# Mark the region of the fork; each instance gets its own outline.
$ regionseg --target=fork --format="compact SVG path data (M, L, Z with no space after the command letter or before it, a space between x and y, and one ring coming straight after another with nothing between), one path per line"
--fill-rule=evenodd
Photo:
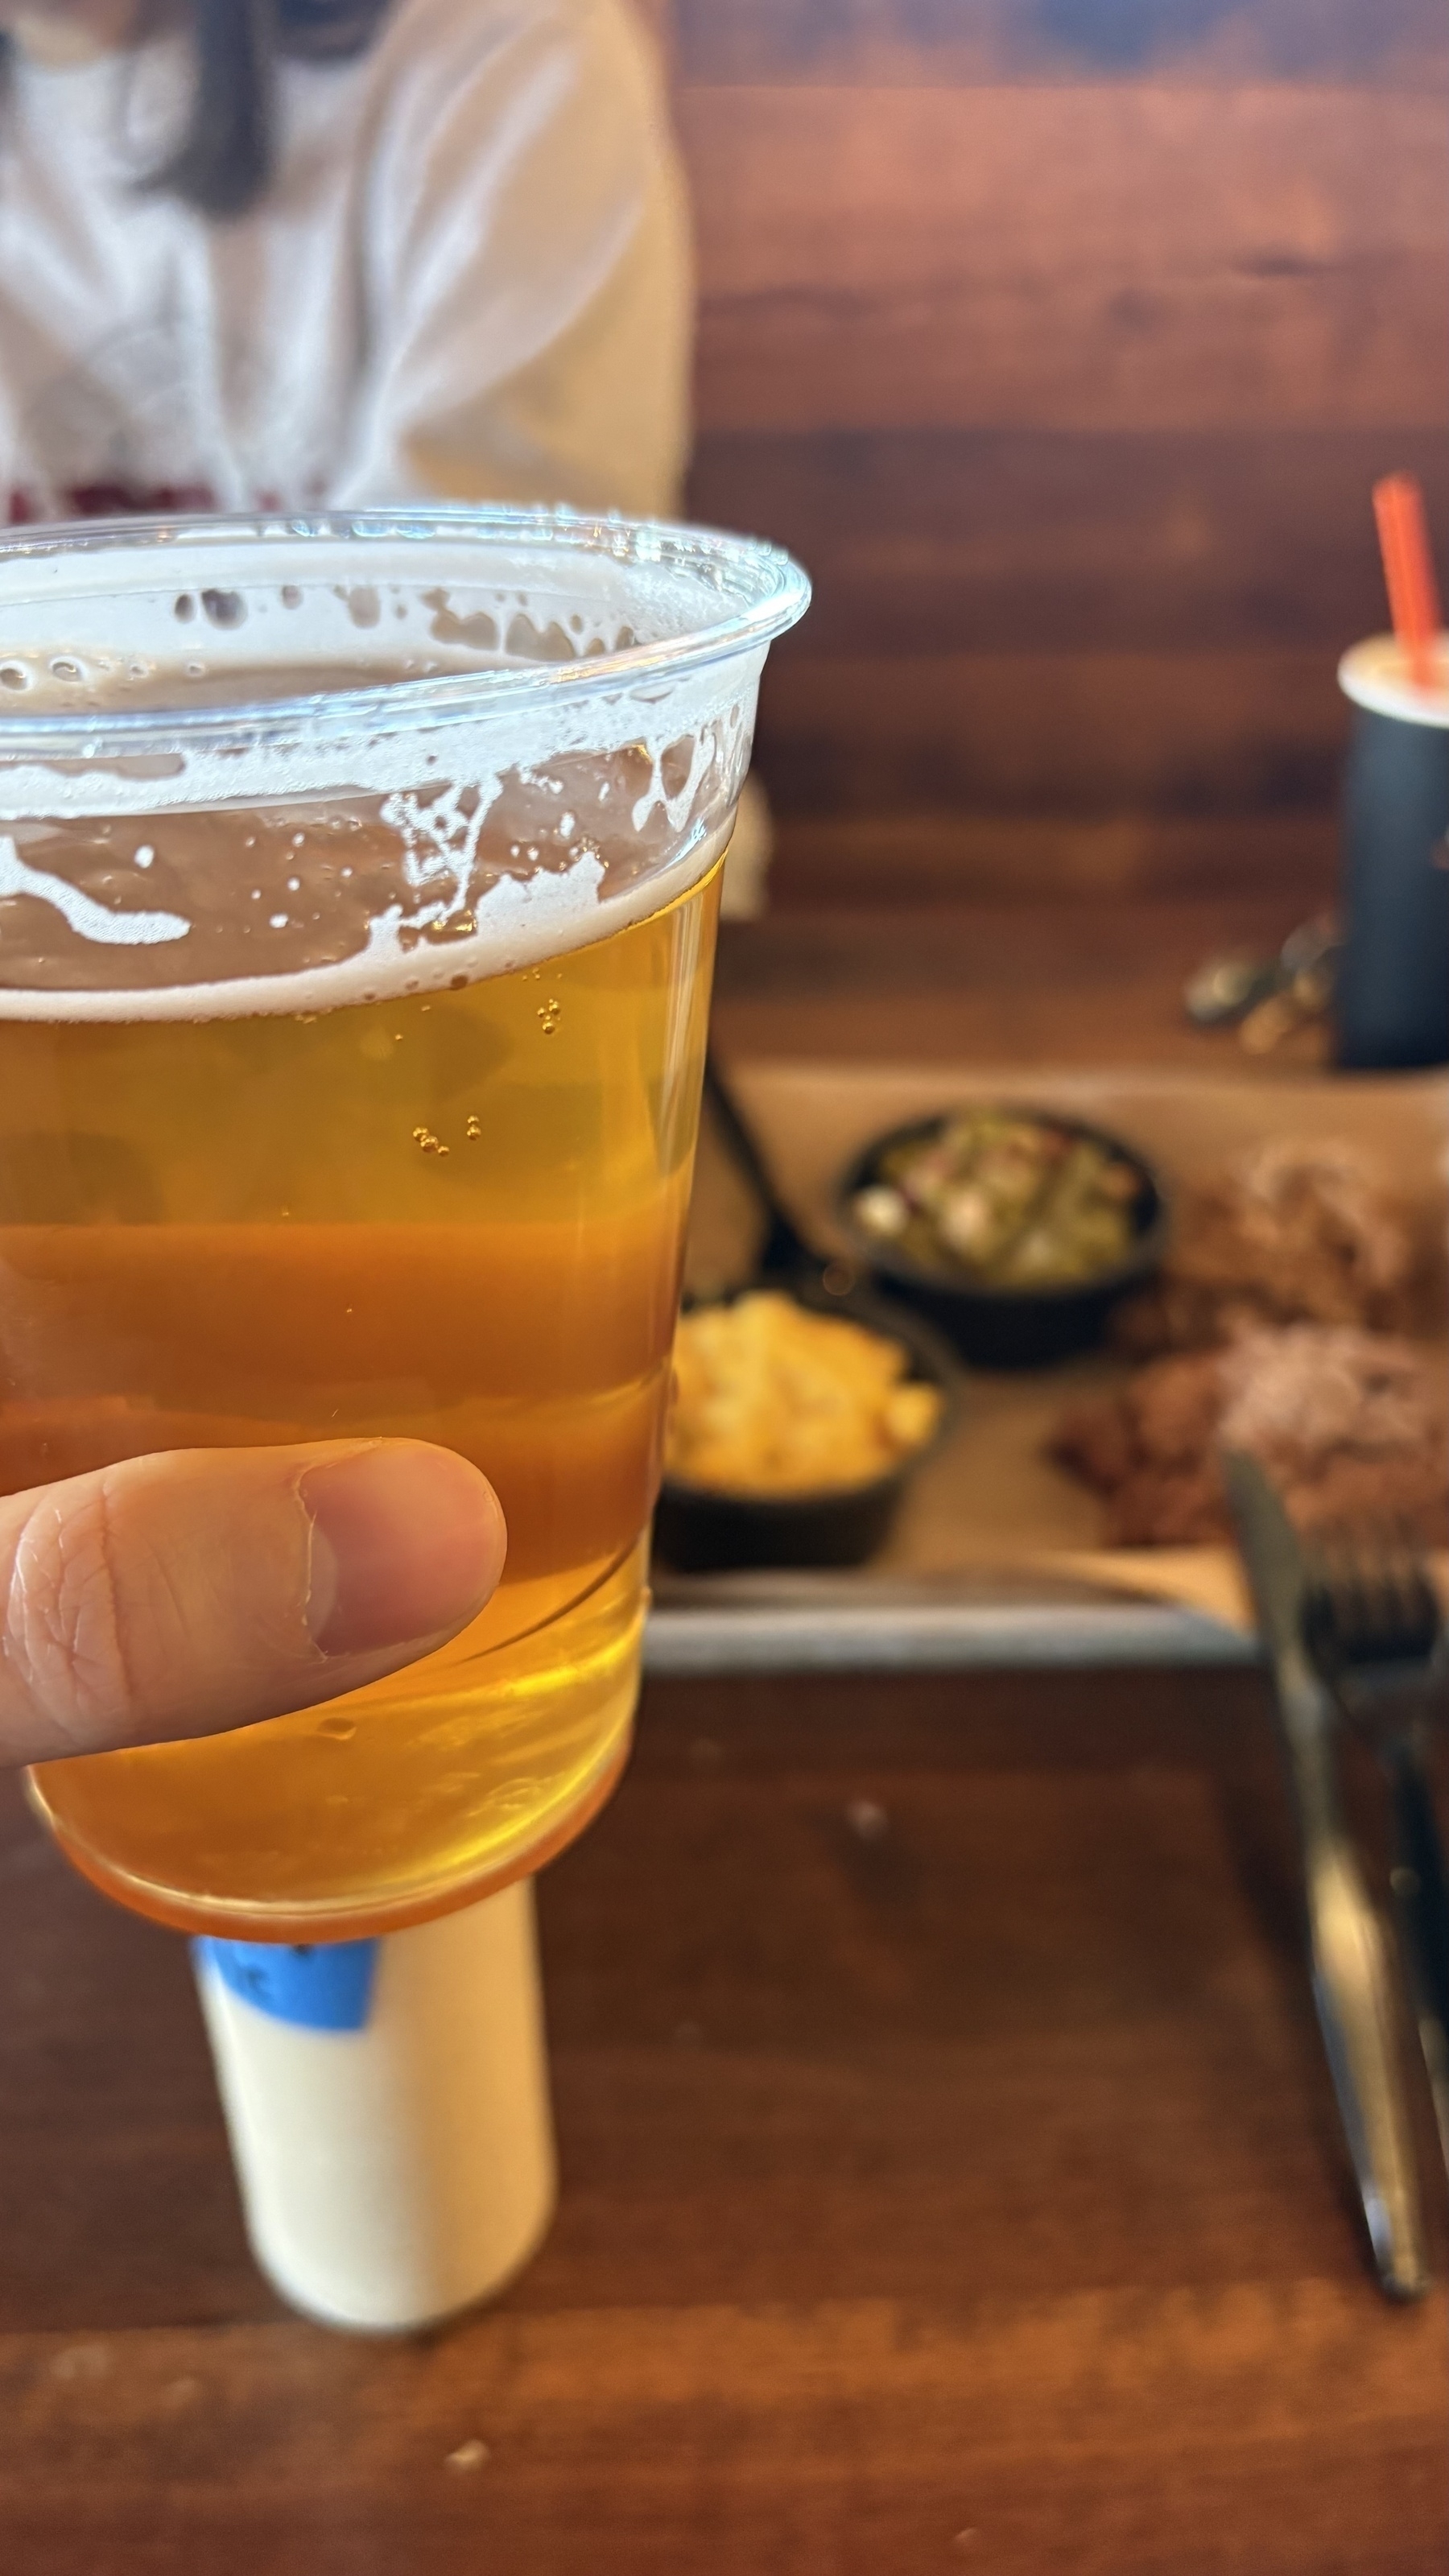
M1391 1524L1320 1533L1307 1552L1304 1632L1310 1655L1346 1715L1374 1745L1387 1776L1393 1824L1391 1883L1412 2008L1429 2082L1442 2153L1449 2168L1449 1887L1427 1767L1428 1742L1433 1723L1444 1716L1446 1676L1444 1623L1423 1550L1415 1535Z

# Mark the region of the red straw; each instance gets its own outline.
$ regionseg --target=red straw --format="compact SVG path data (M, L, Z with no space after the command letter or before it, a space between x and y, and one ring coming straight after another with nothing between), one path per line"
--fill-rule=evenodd
M1412 683L1423 690L1436 686L1438 678L1434 650L1440 630L1440 612L1421 489L1416 477L1401 472L1378 481L1372 492L1394 632L1407 659Z

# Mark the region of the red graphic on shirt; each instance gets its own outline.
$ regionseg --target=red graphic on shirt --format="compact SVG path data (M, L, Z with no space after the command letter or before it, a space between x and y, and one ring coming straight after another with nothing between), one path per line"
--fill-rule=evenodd
M135 486L113 481L99 481L69 487L57 495L61 517L80 519L137 516L167 516L216 511L216 494L205 484ZM58 515L46 509L34 494L22 488L10 491L7 507L8 524L13 527L34 526Z

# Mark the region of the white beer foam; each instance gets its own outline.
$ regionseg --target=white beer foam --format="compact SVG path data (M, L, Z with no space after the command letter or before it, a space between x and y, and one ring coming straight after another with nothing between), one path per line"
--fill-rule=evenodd
M611 895L603 893L604 869L596 854L586 851L564 871L540 871L528 878L503 877L470 904L476 934L437 945L403 945L403 931L417 926L398 903L370 924L366 949L334 964L287 974L172 986L104 991L0 987L0 1019L52 1023L190 1021L281 1015L317 1015L343 1007L446 991L538 964L598 942L668 907L702 879L723 853L734 821L727 822L692 841L665 866ZM176 916L107 915L128 924Z
M28 895L51 904L77 935L98 943L122 946L146 946L170 942L189 936L191 924L183 917L162 911L114 913L66 880L25 864L12 837L0 835L0 895ZM136 864L148 864L150 853L136 852Z

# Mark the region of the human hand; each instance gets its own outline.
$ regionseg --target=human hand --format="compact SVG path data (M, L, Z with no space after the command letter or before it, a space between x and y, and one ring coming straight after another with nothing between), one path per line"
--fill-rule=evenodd
M0 1500L0 1765L15 1765L221 1731L314 1705L377 1679L439 1647L481 1611L501 1575L507 1537L498 1500L480 1471L452 1451L414 1441L380 1441L171 1453L142 1457Z

